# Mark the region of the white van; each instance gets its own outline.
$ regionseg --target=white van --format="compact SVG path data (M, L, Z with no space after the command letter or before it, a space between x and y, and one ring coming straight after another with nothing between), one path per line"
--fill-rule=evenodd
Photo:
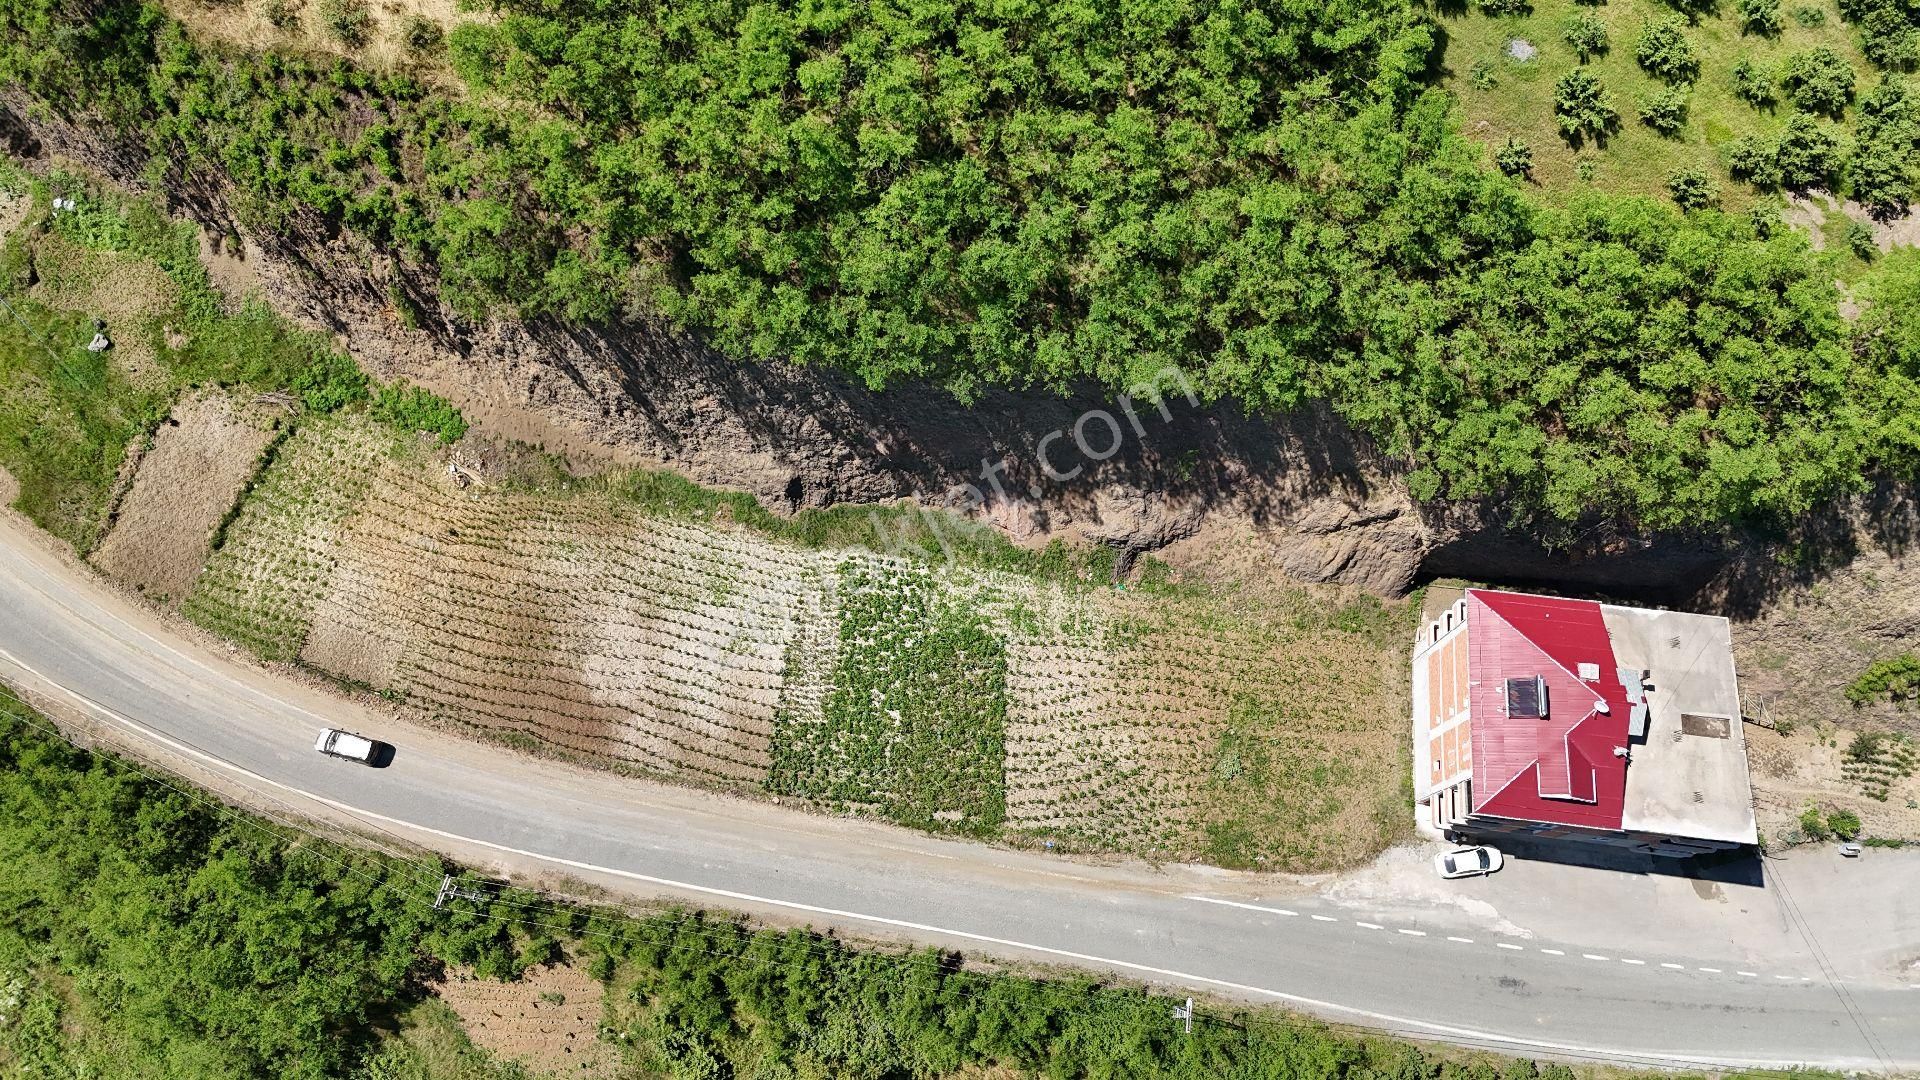
M325 755L368 764L372 763L379 747L377 742L354 733L332 728L321 730L314 749Z

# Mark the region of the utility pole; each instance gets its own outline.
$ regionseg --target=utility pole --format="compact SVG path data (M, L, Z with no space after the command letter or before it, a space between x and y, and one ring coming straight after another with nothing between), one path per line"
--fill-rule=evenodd
M1184 1006L1176 1006L1172 1011L1172 1018L1184 1021L1184 1032L1191 1036L1193 1019L1193 998L1187 997Z
M445 903L451 899L464 899L479 903L485 903L490 897L481 889L464 887L458 884L452 875L446 873L440 886L433 905L436 910L442 909Z

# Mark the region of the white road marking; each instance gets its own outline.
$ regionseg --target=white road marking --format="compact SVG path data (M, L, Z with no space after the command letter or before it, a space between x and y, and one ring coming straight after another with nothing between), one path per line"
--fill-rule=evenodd
M1449 936L1446 940L1453 942L1469 944L1473 944L1475 940L1462 937L1453 936Z
M1608 957L1595 954L1582 954L1584 958L1595 961L1605 961L1609 959Z
M1184 899L1200 902L1232 907L1289 917L1297 917L1298 913L1292 910L1276 908L1241 902L1195 895L1186 895Z
M1739 971L1735 974L1745 977L1758 977L1758 973L1747 971Z
M1358 1016L1385 1026L1409 1026L1467 1041L1487 1041L1546 1050L1599 1054L1620 1058L1663 1059L1660 1052L1626 1052L1611 1048L1501 1034L1379 1012L1251 985L1123 960L937 926L705 886L532 851L422 825L370 811L265 777L184 743L100 704L56 682L0 647L0 658L85 707L175 752L258 783L299 796L341 812L439 838L566 867L709 896L953 937L1133 971L1196 985L1202 984L1262 996L1304 1007ZM1724 1059L1720 1064L1761 1068L1793 1068L1793 1062L1762 1059ZM1497 943L1501 948L1520 949L1517 945ZM1336 919L1317 915L1313 918L1331 922Z
M566 867L709 896L947 936L1132 971L1194 985L1206 985L1274 999L1307 1008L1362 1017L1387 1027L1412 1027L1466 1041L1486 1041L1542 1049L1661 1060L1660 1052L1634 1054L1614 1049L1501 1034L1380 1012L1217 978L961 930L700 885L528 850L421 825L359 808L263 776L181 742L91 700L40 673L1 647L0 658L89 709L181 754L220 769L352 815L452 841ZM1755 1060L1722 1062L1745 1067L1789 1067L1788 1061Z
M1777 980L1786 981L1793 981L1796 977L1789 975L1776 975L1774 976Z
M1562 950L1545 948L1541 948L1539 951L1548 955L1561 956L1567 955Z
M1335 918L1322 915L1315 914L1310 917L1315 921L1328 922L1336 922L1340 920Z
M1495 944L1498 948L1517 951L1523 951L1523 946L1503 942L1499 942Z
M1644 966L1646 962L1642 960L1622 958L1621 963L1636 966Z
M1421 937L1427 936L1426 932L1418 930L1401 928L1397 930L1398 934Z
M1666 969L1677 970L1685 970L1685 966L1683 965L1672 963L1663 963L1659 966Z
M1717 974L1722 973L1722 969L1706 967L1700 967L1696 969L1701 972Z
M1364 928L1372 930L1382 930L1385 928L1381 925L1368 922L1356 921L1355 925Z

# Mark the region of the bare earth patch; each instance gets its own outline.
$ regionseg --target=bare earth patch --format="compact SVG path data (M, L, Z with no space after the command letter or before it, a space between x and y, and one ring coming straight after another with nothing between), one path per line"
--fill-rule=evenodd
M239 496L274 432L265 422L221 392L184 399L155 434L152 449L144 455L112 527L93 555L93 561L104 571L162 602L180 603L191 590L207 556L212 534Z
M1909 776L1890 784L1887 800L1872 798L1843 775L1844 754L1850 738L1846 733L1811 727L1798 729L1789 735L1749 726L1747 734L1759 829L1771 840L1798 835L1798 817L1811 804L1824 810L1847 809L1859 815L1865 836L1920 842L1920 776Z
M535 967L514 983L480 978L465 969L452 969L430 989L458 1016L472 1043L500 1057L515 1060L542 1076L596 1076L612 1072L617 1063L617 1051L597 1040L604 988L581 968L562 964Z

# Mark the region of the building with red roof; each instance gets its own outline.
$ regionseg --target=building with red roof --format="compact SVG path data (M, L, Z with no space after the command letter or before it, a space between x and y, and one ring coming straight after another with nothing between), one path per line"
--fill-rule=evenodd
M1502 591L1470 589L1422 629L1413 659L1415 787L1423 824L1454 838L1492 841L1519 832L1532 837L1628 847L1653 855L1682 857L1754 845L1757 839L1728 625L1724 618Z

